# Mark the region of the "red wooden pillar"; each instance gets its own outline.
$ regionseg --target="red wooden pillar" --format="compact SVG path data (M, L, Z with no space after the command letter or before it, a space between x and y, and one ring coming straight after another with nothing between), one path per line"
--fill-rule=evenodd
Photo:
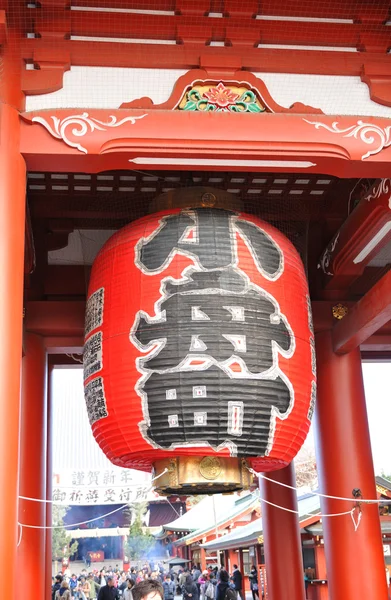
M20 59L15 61L14 57L16 41L10 31L7 37L9 46L1 49L0 92L0 284L0 329L1 333L0 356L0 488L1 492L0 513L0 564L6 565L7 573L10 582L16 582L16 551L18 535L17 516L18 502L19 432L20 398L20 377L22 350L23 290L26 173L24 160L19 152L19 115L16 107L21 107L20 76Z
M316 579L321 580L327 580L327 574L325 556L324 544L317 544L314 549L315 555L316 575ZM328 600L329 598L327 585L319 585L317 589L317 600Z
M304 578L304 573L298 515L275 507L262 501L266 500L277 505L294 511L298 511L298 506L296 492L279 485L275 481L295 487L295 476L292 464L285 468L266 475L274 481L268 481L261 478L260 483L265 559L267 578L268 600L281 600L289 597L289 600L301 600L305 599Z
M318 393L315 424L317 461L320 491L325 494L342 497L351 498L353 488L360 488L364 498L376 498L376 491L363 383L359 348L339 357L333 352L331 331L324 331L317 334L316 343L318 370ZM329 594L331 600L344 600L352 598L372 598L378 600L387 600L385 570L378 505L364 505L361 523L355 532L350 515L323 519L324 536ZM353 502L321 498L322 514L332 514L347 511L353 507Z
M47 427L47 408L46 403L47 381L47 360L43 337L28 332L24 337L24 346L25 354L22 365L22 390L20 440L20 458L19 491L21 496L46 500L47 449L46 445ZM27 581L34 581L35 593L38 598L45 598L45 574L46 568L45 551L46 533L45 529L33 529L24 527L20 544L17 551L18 567L22 569ZM36 502L20 499L19 504L19 522L35 525L45 528L46 524L46 502Z
M238 555L236 551L231 549L229 550L228 551L228 555L227 570L228 570L231 575L233 571L233 565L235 564L239 566Z
M205 570L206 568L206 551L205 549L201 547L200 550L200 559L201 571Z
M46 442L47 446L46 495L46 500L52 500L53 476L53 466L52 462L53 448L53 366L50 364L48 372L47 395L47 438ZM45 600L51 600L52 580L52 530L46 530L45 557ZM46 527L52 527L52 503L46 503Z

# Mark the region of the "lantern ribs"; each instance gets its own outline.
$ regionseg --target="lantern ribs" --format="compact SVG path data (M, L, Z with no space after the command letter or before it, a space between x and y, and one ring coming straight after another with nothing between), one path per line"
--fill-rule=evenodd
M391 321L391 270L355 305L351 309L347 316L334 326L333 335L334 350L339 354L347 352L360 345L363 351L372 351L385 352L391 350L391 327L388 322ZM61 348L67 348L66 352L81 352L84 342L84 325L85 301L31 301L26 303L25 330L44 335L49 354L59 352ZM321 330L329 327L329 316L333 302L312 302L315 330Z

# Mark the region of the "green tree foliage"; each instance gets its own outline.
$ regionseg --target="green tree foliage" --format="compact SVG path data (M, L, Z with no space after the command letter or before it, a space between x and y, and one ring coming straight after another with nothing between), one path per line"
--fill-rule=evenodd
M72 541L71 534L65 529L63 520L70 507L61 506L53 504L53 508L52 525L57 528L52 530L52 557L55 561L64 559L64 548L66 548L66 556L70 557L77 551L78 545L77 541Z
M133 516L132 522L130 526L127 540L125 546L125 554L132 560L145 559L155 544L154 538L146 531L146 527L144 525L144 517L147 511L148 502L141 502L139 503L135 503L131 505Z

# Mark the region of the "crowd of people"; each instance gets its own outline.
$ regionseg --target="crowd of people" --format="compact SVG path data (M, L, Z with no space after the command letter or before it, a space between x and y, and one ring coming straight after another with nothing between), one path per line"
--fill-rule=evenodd
M181 596L183 600L245 600L243 576L237 565L233 565L233 570L231 574L224 568L210 567L202 572L197 566L193 566L191 570L184 568L177 571L171 568L166 572L161 564L154 568L147 564L141 569L132 568L127 572L111 568L88 572L84 568L79 576L66 571L64 574L59 574L54 578L52 588L52 600L142 600L138 595L138 589L148 589L148 581L151 585L157 600L174 600L176 596ZM259 600L264 594L259 588L258 574L254 565L249 575L250 584L253 600ZM154 600L152 596L146 600Z

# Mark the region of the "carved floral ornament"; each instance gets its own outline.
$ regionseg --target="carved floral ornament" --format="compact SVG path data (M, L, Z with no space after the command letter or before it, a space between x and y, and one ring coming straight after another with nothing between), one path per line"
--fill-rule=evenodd
M94 138L105 139L119 137L108 133L105 137L102 133L119 128L123 137L133 139L130 128L142 119L156 111L234 113L233 118L239 113L264 115L266 121L267 113L291 115L297 139L312 140L311 128L322 132L321 143L327 145L333 144L333 137L349 138L349 147L346 153L348 157L352 148L350 140L354 140L354 152L360 152L361 160L365 160L391 146L391 125L384 119L378 122L357 120L353 122L345 116L338 121L331 121L320 109L297 102L288 108L278 105L271 95L264 82L252 73L238 69L229 74L209 72L207 68L191 70L179 77L168 100L162 104L154 104L151 98L145 97L123 103L120 108L112 112L100 110L95 117L88 109L75 114L64 114L62 110L52 115L45 110L39 113L26 114L23 118L30 123L37 123L44 127L50 135L82 153L87 154ZM143 112L130 115L121 109L136 109ZM274 139L269 124L269 142ZM288 131L286 140L291 139Z
M381 179L379 183L372 188L370 193L366 196L366 200L369 202L377 199L384 194L391 194L391 184L391 179L385 178L386 179ZM391 210L391 195L390 196L388 205Z
M222 82L216 84L197 84L185 93L178 107L179 110L189 111L218 112L245 112L256 113L265 112L266 108L262 105L255 92L242 86L226 85Z
M318 267L322 269L323 273L330 276L335 275L331 268L331 264L332 256L338 243L340 235L340 231L337 234L329 244L321 257Z
M133 125L139 120L147 116L146 114L138 116L128 116L118 121L116 116L111 115L108 121L104 122L97 119L85 112L77 115L71 115L61 119L55 116L50 117L51 122L43 117L37 116L32 118L32 122L39 123L44 126L51 135L57 139L61 140L70 147L75 148L81 152L87 154L88 150L78 142L72 141L69 137L70 132L74 137L83 137L87 134L94 132L96 130L101 131L105 131L109 128L114 128L119 127L127 123Z
M336 120L331 125L317 121L311 121L304 119L305 122L313 126L317 129L323 128L331 133L341 135L346 138L353 137L368 145L373 147L361 156L361 160L365 160L372 155L374 155L391 146L391 125L383 128L373 123L367 123L359 120L354 124L345 128L340 128L339 124Z

